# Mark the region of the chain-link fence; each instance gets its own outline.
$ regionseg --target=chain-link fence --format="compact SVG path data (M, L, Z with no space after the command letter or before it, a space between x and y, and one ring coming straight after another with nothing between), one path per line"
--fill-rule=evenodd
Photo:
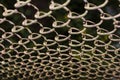
M120 4L119 0L0 0L0 80L58 80L120 80L120 11L119 4Z

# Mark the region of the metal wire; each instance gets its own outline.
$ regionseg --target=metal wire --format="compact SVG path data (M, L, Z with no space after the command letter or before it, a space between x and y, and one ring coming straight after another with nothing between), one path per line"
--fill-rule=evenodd
M69 4L77 5L72 2L71 4L72 0L65 0L64 3L59 3L54 0L51 0L49 7L49 11L43 11L39 9L36 5L32 3L32 0L20 1L22 0L18 0L14 5L14 9L11 9L0 3L0 9L4 9L3 10L0 20L0 80L6 80L15 79L26 80L24 79L31 80L85 80L120 80L120 28L120 23L119 19L120 17L120 13L113 15L104 11L104 8L108 5L111 0L104 0L104 2L98 5L93 3L89 2L91 0L83 0L82 2L84 5L84 13L79 13L75 12L70 9ZM85 17L89 15L94 16L99 16L99 22L96 22ZM59 15L59 10L64 11L66 16L62 15L62 20L57 19ZM22 9L28 9L33 11L31 15L27 15ZM102 27L104 23L110 22L111 20L112 28L110 26L106 26L109 28ZM50 18L50 20L44 23L40 22L46 18ZM80 24L81 25L72 25L73 22ZM99 14L91 14L92 11ZM20 17L13 20L15 16ZM52 24L48 26L44 25L50 24ZM77 7L81 9L83 7Z

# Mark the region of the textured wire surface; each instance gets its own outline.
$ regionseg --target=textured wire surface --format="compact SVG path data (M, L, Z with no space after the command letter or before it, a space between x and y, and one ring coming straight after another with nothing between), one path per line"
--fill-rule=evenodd
M0 80L20 79L21 80L34 80L32 79L39 80L64 80L62 79L69 80L120 80L120 23L120 13L114 14L110 14L104 11L104 7L108 5L111 0L105 0L101 4L97 5L86 0L81 0L84 5L83 7L78 7L79 9L83 8L85 12L77 13L71 10L69 4L75 4L70 2L72 0L66 0L62 3L55 2L55 0L50 2L48 11L43 11L36 6L36 5L32 3L32 0L22 1L18 0L14 5L14 9L10 9L1 3L0 4L0 9L2 9L2 12L0 20ZM98 18L97 23L96 20L85 18L89 15L93 16ZM26 12L29 8L33 13L29 15L24 14L26 9ZM107 22L111 24L105 28L101 26ZM58 15L56 15L61 13L63 21L58 19ZM42 20L47 19L45 18L50 18L43 24L47 24L43 25ZM78 23L82 26L72 25L73 21L74 23ZM13 21L13 17L20 17ZM93 10L96 14L90 14ZM60 12L59 10L63 11L64 13ZM46 26L48 24L50 26Z

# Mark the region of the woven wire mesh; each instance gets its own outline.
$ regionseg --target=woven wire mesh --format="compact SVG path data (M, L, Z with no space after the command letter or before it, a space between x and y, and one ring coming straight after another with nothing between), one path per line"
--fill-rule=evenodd
M19 0L15 1L9 6L4 4L1 0L0 5L0 80L9 80L13 79L18 80L47 80L120 80L120 21L120 17L119 0L101 0L98 2L100 3L90 2L92 0L48 0L45 7L41 7L39 4L41 0L26 0ZM111 9L114 1L116 1L116 9L118 9L118 12L112 11ZM72 6L75 6L74 11L72 7ZM76 7L77 3L79 6ZM76 11L75 9L80 10ZM11 1L9 0L8 3Z

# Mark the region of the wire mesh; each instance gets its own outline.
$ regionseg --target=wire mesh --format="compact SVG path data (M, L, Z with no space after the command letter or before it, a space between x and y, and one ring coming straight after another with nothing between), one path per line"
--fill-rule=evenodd
M120 80L120 20L120 9L116 12L111 10L112 6L114 0L101 0L99 4L90 1L92 0L77 0L80 4L76 7L78 11L74 10L70 7L77 5L77 3L74 3L74 0L50 0L49 4L46 3L48 8L47 10L39 5L38 4L40 0L36 0L36 4L33 0L18 0L14 3L12 3L11 7L0 2L0 79L3 80L20 80L26 80L24 79L31 80L70 80ZM119 0L116 2L117 8L119 8Z

